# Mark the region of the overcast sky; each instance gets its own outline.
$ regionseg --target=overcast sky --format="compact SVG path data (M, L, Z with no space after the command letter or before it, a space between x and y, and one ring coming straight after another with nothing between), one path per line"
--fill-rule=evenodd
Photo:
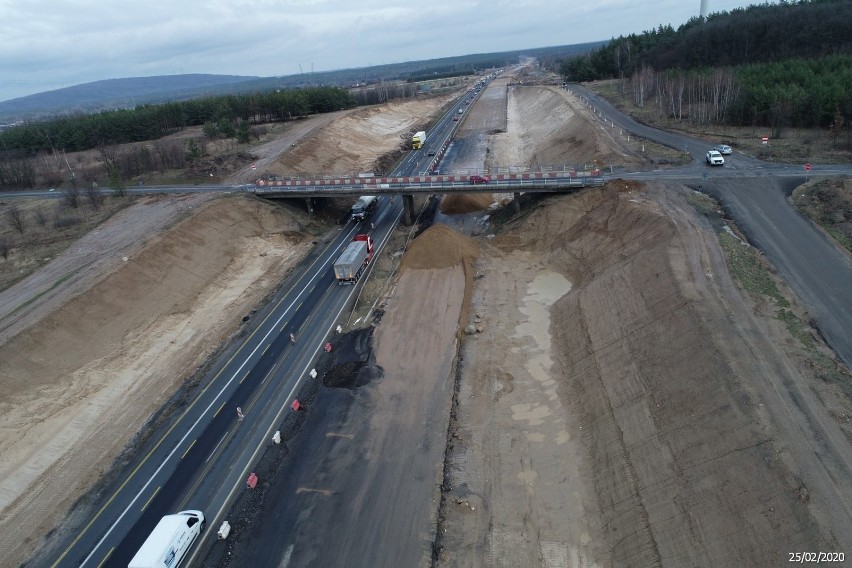
M700 0L598 0L581 2L561 0L289 0L134 0L0 0L0 101L102 79L194 73L265 76L289 75L309 70L322 71L476 53L496 52L604 40L669 24L676 28L700 12ZM709 12L727 11L764 1L709 0Z

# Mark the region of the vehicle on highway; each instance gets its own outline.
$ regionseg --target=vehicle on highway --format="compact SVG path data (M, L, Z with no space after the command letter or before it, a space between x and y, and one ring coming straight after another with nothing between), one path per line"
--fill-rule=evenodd
M453 121L458 121L459 119L459 117L458 116L454 116L453 119Z
M732 154L732 149L730 146L723 144L719 144L714 147L714 150L718 151L720 154L724 155L728 155Z
M375 196L371 196L360 196L351 209L351 218L357 222L363 221L375 210L378 205L378 198Z
M428 154L428 156L433 157L431 156L435 156L436 152L434 151L429 151Z
M366 234L357 234L340 255L333 265L335 276L339 285L351 284L355 284L358 280L363 271L369 264L373 256L373 242L370 236Z
M204 514L197 510L188 510L165 516L160 520L134 557L128 564L128 568L177 568L180 564L189 548L198 537L203 529L205 522Z
M724 165L724 159L722 155L718 151L714 150L709 150L706 155L706 160L708 164L712 166L719 165Z
M412 140L412 149L417 150L415 149L420 149L426 140L426 131L418 131L413 135Z
M470 183L475 185L476 184L486 184L490 181L488 177L487 176L475 175L471 175L469 178Z

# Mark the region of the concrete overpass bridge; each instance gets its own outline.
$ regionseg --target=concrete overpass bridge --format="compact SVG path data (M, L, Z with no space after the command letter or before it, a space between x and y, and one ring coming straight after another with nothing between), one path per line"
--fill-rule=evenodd
M267 198L305 198L310 212L313 207L312 198L349 195L369 195L398 194L403 196L404 213L403 222L407 224L413 223L414 217L413 196L417 194L512 193L515 197L514 204L521 193L561 193L592 186L603 186L604 180L599 169L591 172L533 172L498 174L490 177L474 175L436 175L389 177L363 177L266 181L258 180L251 191L259 196Z

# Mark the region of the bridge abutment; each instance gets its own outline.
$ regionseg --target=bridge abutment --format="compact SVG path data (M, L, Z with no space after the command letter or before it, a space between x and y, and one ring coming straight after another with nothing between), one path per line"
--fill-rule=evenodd
M404 209L402 219L402 223L407 226L413 225L415 219L414 206L414 202L413 195L409 194L402 196Z
M521 209L520 199L521 195L518 191L513 194L513 199L511 204L512 210L514 214L520 213Z

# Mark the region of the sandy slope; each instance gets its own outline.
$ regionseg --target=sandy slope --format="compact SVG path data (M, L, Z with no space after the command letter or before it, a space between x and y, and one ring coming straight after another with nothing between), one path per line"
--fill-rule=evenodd
M452 423L447 466L448 492L442 506L439 566L542 566L547 568L609 566L778 566L795 550L843 550L851 541L848 519L850 446L836 418L850 402L833 388L816 395L812 375L795 360L788 333L774 321L761 318L733 282L712 228L684 201L686 189L613 183L606 189L552 199L512 222L494 240L483 242L472 307L484 330L463 342L457 412ZM554 89L510 89L508 131L492 145L491 160L533 160L554 150L579 159L582 152L611 156L621 153L577 107L559 112Z
M780 341L753 329L747 339L736 330L751 309L731 284L713 234L669 188L650 191L592 191L539 208L483 249L477 269L482 275L474 294L474 310L482 315L485 331L465 344L458 415L449 466L453 489L448 495L441 565L454 566L776 566L787 560L786 551L840 549L846 533L842 520L825 511L846 492L807 472L808 490L825 501L810 505L801 497L802 477L812 465L790 447L809 442L811 454L821 446L812 434L790 435L789 423L805 433L813 418L792 408L780 412L781 422L774 422L763 408L780 404L761 376L747 372L756 365L779 369L785 353L764 346L762 351L742 351L742 343ZM785 380L805 385L806 379L787 360Z
M0 548L6 558L21 557L23 543L53 526L80 495L92 485L144 422L239 324L240 320L310 246L297 231L298 225L282 210L247 197L215 199L131 256L118 269L0 347L0 433L0 505L4 511L0 523ZM136 233L137 240L148 235Z
M148 199L119 213L30 278L0 294L0 470L0 554L13 565L22 562L38 545L42 536L55 527L76 500L93 486L140 427L239 325L241 320L309 249L310 243L299 223L281 208L245 197L184 196ZM256 149L258 170L235 172L232 183L245 182L269 171L289 175L330 171L354 174L379 156L444 102L439 97L315 117L298 123ZM332 141L351 136L357 130L360 153L337 151Z
M407 146L411 135L426 124L428 117L446 103L449 96L421 98L407 101L394 101L385 105L364 108L349 112L333 122L316 135L301 141L266 167L269 173L285 173L292 176L333 176L350 175L354 173L372 171L375 161L381 156L402 146Z

